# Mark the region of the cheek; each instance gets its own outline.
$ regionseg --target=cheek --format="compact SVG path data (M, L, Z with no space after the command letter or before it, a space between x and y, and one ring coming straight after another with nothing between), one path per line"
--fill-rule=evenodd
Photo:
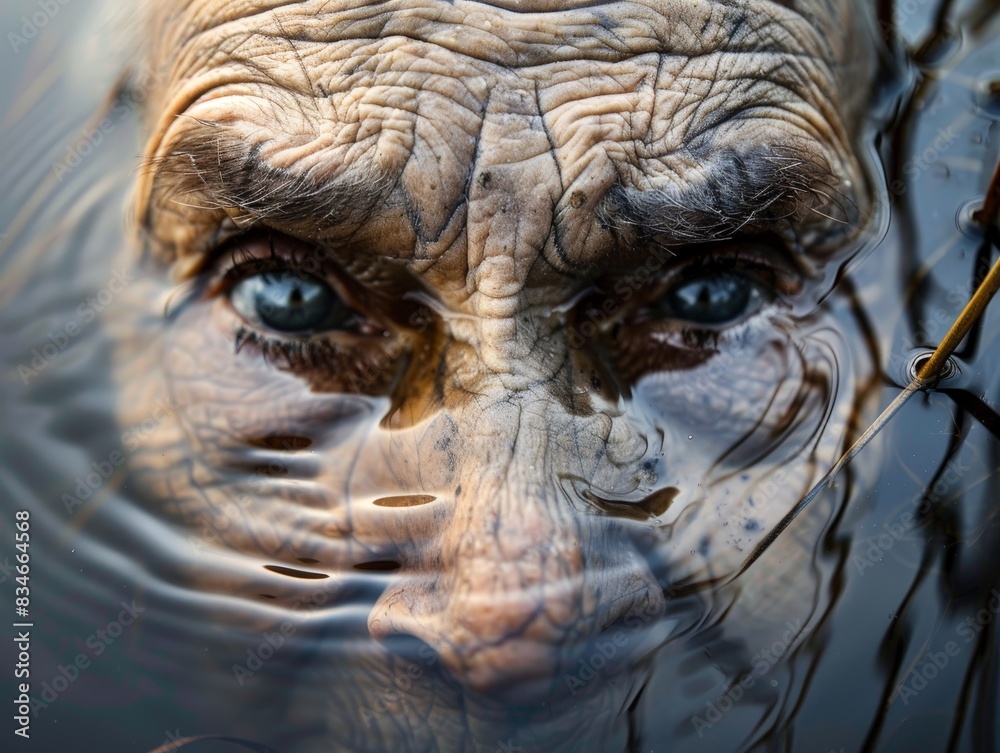
M749 335L721 343L715 353L703 363L689 370L655 374L641 380L635 390L635 407L656 432L664 436L672 479L676 475L676 483L711 483L715 480L738 472L756 479L773 470L774 466L805 455L810 444L821 431L840 431L828 421L835 396L849 393L849 385L837 384L837 379L848 379L828 344L820 344L801 330L767 325L751 331Z
M196 304L183 313L164 335L162 354L162 370L180 407L190 444L197 448L225 453L230 450L239 452L248 447L282 450L304 449L317 444L343 442L343 434L353 431L357 422L366 420L379 400L362 394L353 394L342 384L329 384L342 390L317 391L311 383L319 378L278 361L248 342L238 343L237 334L243 327L240 320L219 302ZM346 364L334 358L317 366L316 371L333 373Z
M635 388L634 410L664 438L665 480L683 490L671 512L676 572L697 573L710 566L715 572L736 566L804 495L821 471L835 461L847 428L853 394L852 360L845 337L838 333L832 320L803 323L782 322L760 328L751 336L721 344L714 356L693 369L647 376Z
M237 552L248 557L246 566L259 574L262 563L295 563L300 557L347 569L367 556L352 551L351 522L345 490L358 481L357 460L387 411L388 400L367 395L316 391L305 377L244 350L234 354L234 323L212 303L195 304L178 316L150 347L157 353L157 367L175 408L134 454L133 464L164 513L179 525L195 550ZM368 463L364 482L378 487L377 473L386 472L386 465ZM246 579L250 592L263 587L258 581L267 574ZM230 576L205 572L205 578Z

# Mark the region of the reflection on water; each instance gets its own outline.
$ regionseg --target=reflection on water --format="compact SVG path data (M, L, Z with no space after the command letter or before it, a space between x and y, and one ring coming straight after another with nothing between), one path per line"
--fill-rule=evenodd
M62 40L101 37L104 23L69 5L13 59L22 79L4 123L4 182L2 278L3 444L2 594L5 614L13 613L14 509L31 511L32 739L38 750L78 749L85 738L105 750L169 750L188 738L223 736L282 751L528 750L607 751L764 750L827 751L998 750L996 616L1000 611L994 512L1000 493L1000 370L996 305L956 355L955 373L909 403L834 487L826 491L735 581L729 579L752 549L905 382L913 355L937 343L997 254L970 218L1000 157L1000 111L994 106L1000 53L993 2L897 6L892 25L913 52L879 102L897 118L891 136L879 139L885 232L814 286L823 301L772 309L719 337L713 358L672 371L638 368L631 384L620 385L593 363L586 411L530 388L494 401L489 383L475 399L440 410L398 348L367 354L346 387L339 374L302 376L300 354L272 352L204 325L226 315L197 289L176 289L151 259L137 260L122 221L141 144L136 115L144 97L141 82L93 115L118 74L101 47ZM422 335L442 327L446 314L409 295L403 319ZM237 749L219 739L190 740L181 750ZM551 457L571 458L546 474L519 472ZM405 396L386 397L389 378L404 378ZM543 510L524 501L559 500Z

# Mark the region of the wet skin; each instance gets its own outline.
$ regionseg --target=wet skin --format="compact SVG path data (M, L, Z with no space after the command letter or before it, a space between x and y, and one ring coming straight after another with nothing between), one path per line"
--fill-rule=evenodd
M620 626L649 626L670 607L666 584L696 584L729 576L828 465L845 435L857 373L831 374L831 362L850 363L850 344L818 303L833 279L823 271L864 244L873 214L858 139L875 65L864 3L849 2L442 3L166 3L149 11L148 65L159 74L145 103L149 142L135 197L140 239L150 270L134 329L119 336L123 425L140 422L165 395L174 408L131 460L151 509L216 550L272 566L328 575L394 568L367 619L369 634L390 647L405 636L424 643L467 706L564 696L563 673ZM432 740L444 749L475 748L476 730L443 731L433 711L411 709L409 740ZM198 568L198 587L251 599L262 589L207 564ZM640 659L650 643L638 640L616 654L620 667ZM384 669L362 668L376 687ZM393 735L376 719L383 743Z

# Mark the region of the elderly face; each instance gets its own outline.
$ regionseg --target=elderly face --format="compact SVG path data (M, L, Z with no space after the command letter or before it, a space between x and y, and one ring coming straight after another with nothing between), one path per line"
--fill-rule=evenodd
M176 2L151 9L149 66L162 73L147 103L148 149L136 196L143 242L180 288L170 295L169 315L123 350L124 421L135 420L156 395L169 394L177 409L134 457L151 505L218 552L235 553L269 569L244 580L205 565L197 572L201 587L247 598L293 599L289 577L378 578L380 593L366 624L380 641L410 635L429 645L464 691L487 697L553 691L561 674L615 625L647 624L666 609L665 584L692 584L729 575L813 482L843 437L853 386L847 337L822 305L824 261L858 248L871 209L855 140L872 67L863 3L849 0L584 2Z

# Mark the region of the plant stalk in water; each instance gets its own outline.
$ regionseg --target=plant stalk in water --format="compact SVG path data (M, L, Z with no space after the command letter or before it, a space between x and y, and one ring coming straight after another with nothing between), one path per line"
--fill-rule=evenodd
M1000 258L998 258L934 352L924 359L909 383L838 461L760 543L749 556L734 577L738 576L748 569L807 505L826 488L832 485L843 468L862 451L914 393L932 386L938 381L945 365L958 346L982 315L1000 287ZM983 208L975 215L975 219L985 230L987 242L996 245L998 232L997 222L1000 217L1000 164L997 165Z

